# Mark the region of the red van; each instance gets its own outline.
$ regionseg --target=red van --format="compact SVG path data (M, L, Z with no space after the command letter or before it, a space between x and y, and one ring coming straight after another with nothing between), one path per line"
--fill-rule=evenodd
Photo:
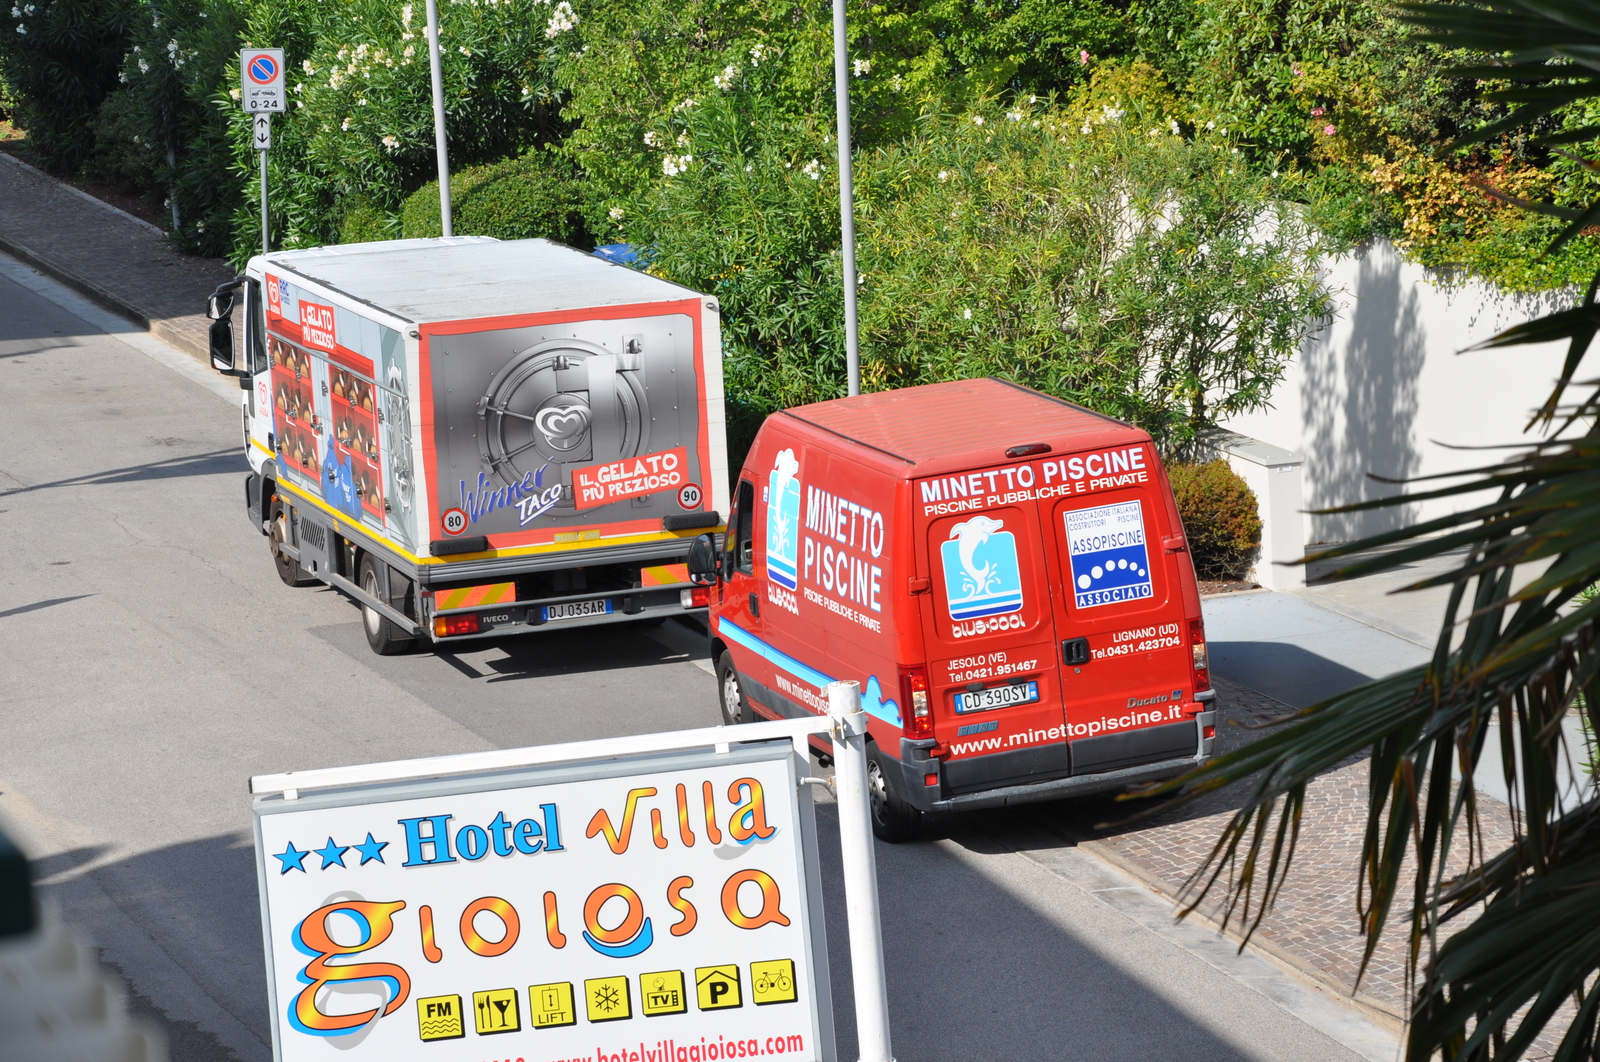
M1172 490L1147 432L1001 379L979 379L870 394L785 410L765 420L736 483L722 552L704 535L691 554L691 576L716 585L710 605L711 642L724 719L730 723L823 712L830 681L855 679L870 717L869 766L876 834L889 842L914 837L923 814L1060 798L1174 776L1205 761L1212 753L1214 716L1198 590Z

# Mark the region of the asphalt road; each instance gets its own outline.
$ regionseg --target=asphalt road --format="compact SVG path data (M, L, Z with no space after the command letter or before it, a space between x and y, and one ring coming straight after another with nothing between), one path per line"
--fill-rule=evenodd
M271 1056L246 778L253 774L716 724L715 690L689 630L615 627L490 644L462 654L377 658L366 649L356 609L332 591L283 587L243 509L241 431L236 395L181 356L0 257L0 533L10 550L0 586L0 815L34 855L43 891L132 986L134 1006L164 1025L177 1062L261 1062ZM930 841L877 849L895 1050L902 1060L1341 1059L1393 1057L1393 1038L1296 979L1194 925L1171 926L1170 909L1130 879L1016 817L994 814L950 822ZM841 1059L855 1058L832 807L820 811Z

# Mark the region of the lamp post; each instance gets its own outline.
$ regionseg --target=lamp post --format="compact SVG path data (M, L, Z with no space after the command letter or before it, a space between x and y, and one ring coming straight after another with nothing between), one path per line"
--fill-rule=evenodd
M860 394L860 372L857 303L858 274L856 267L849 95L849 76L847 26L845 0L833 0L833 23L841 229L841 252L844 288L848 396Z
M453 229L442 78L438 15L436 0L426 0L426 15L439 188L442 235L446 237L453 236Z

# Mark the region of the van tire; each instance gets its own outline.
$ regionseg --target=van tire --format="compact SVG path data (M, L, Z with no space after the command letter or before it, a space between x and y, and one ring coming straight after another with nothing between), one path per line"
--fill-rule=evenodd
M402 654L412 650L416 639L402 631L388 618L367 605L361 604L363 626L370 648L377 654L383 656ZM381 598L376 562L370 554L363 557L359 569L359 585L364 592L375 598Z
M717 659L716 672L719 702L724 724L731 726L755 721L755 717L743 692L731 654L725 651ZM730 697L734 703L730 706Z
M282 582L289 587L304 587L318 584L320 580L311 575L293 558L279 549L280 544L288 540L288 520L287 513L281 502L273 501L268 522L268 537L275 568Z
M874 742L867 747L867 782L872 830L877 838L888 843L898 844L917 839L921 832L922 812L907 802L901 790L903 786L899 763L882 755Z

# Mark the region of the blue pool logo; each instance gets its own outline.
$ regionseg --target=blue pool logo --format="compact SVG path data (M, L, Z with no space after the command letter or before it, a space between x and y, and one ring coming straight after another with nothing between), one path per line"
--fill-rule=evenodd
M1140 501L1133 501L1065 512L1064 517L1068 538L1075 607L1086 608L1153 597L1153 590Z
M1003 521L984 516L975 516L954 526L947 541L940 546L949 614L952 620L961 621L1018 612L1023 608L1024 601L1015 536L1003 528Z
M777 453L769 478L767 497L767 522L766 545L768 578L775 583L792 591L797 588L797 546L800 510L800 485L796 477L800 470L793 449L784 449Z

